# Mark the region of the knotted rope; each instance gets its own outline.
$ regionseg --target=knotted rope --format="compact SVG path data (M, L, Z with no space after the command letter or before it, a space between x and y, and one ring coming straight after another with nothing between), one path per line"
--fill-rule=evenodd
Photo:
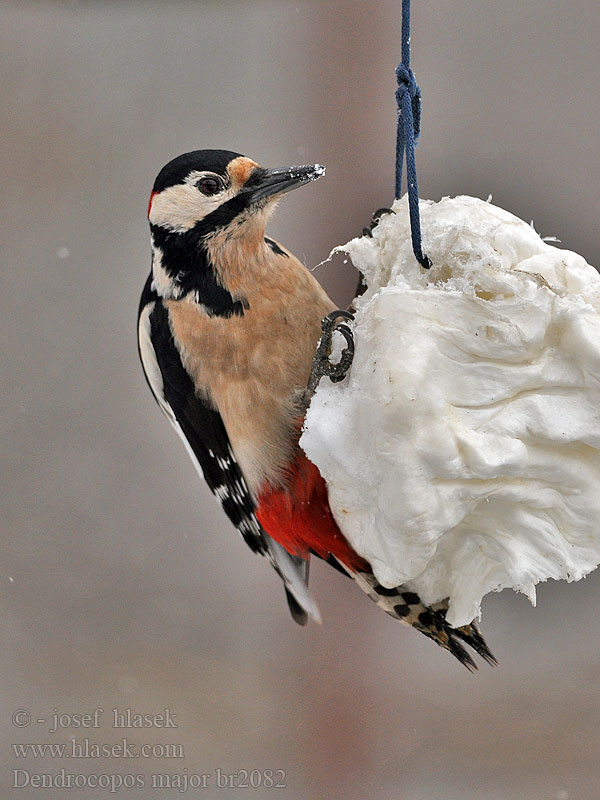
M398 109L396 155L395 198L401 197L402 174L404 160L406 157L406 174L412 245L415 257L424 269L428 269L432 266L429 257L422 252L417 176L414 150L420 134L421 108L421 93L410 65L410 0L402 0L402 43L401 48L402 60L396 69L397 83L396 98Z

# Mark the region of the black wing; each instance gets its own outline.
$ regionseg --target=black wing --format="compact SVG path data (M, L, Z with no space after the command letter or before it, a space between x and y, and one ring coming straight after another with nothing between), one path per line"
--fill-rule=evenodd
M196 467L220 502L225 512L253 551L268 557L285 584L289 605L295 620L304 624L308 615L320 622L319 610L307 591L305 579L308 573L302 560L292 556L263 530L255 515L255 504L233 452L220 414L196 395L193 382L182 363L179 353L174 343L167 310L161 299L152 289L149 277L140 301L138 328L138 340L140 357L148 383L159 405L177 431Z

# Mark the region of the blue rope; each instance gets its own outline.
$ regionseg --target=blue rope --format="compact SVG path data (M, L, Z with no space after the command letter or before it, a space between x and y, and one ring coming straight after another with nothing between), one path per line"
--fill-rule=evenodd
M395 199L401 196L403 162L406 154L407 187L413 252L417 261L426 269L431 268L431 260L422 251L417 176L414 149L420 134L421 108L421 93L410 65L410 0L402 0L402 43L401 48L402 60L396 70L398 86L396 98L398 108L396 157Z

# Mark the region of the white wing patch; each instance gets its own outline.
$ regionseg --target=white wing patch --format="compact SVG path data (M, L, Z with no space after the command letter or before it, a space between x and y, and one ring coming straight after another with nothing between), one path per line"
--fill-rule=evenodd
M162 376L151 339L150 316L156 303L152 302L145 306L140 315L138 332L141 361L152 391L160 407L167 417L182 441L200 477L204 480L204 474L196 456L180 426L170 405L164 395L164 386Z
M262 530L256 518L253 514L237 524L241 534L264 537L267 556L291 593L299 604L315 622L321 623L320 612L290 554L278 543ZM200 476L204 481L204 474L198 460L165 396L163 379L151 338L151 328L150 317L156 304L152 302L146 305L140 314L138 331L140 354L143 368L152 391L160 407L167 417L182 441ZM249 493L244 481L235 478L230 486L224 484L213 489L216 497L221 502L230 497L241 503ZM225 475L230 471L230 463L210 450L209 455L216 460ZM231 461L235 464L235 458L231 452Z

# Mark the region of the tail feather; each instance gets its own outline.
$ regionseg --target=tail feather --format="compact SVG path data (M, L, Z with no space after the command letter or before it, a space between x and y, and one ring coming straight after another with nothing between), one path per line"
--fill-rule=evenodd
M456 629L456 634L481 656L490 666L498 666L498 661L489 648L482 635L476 622L473 620L470 624Z
M475 671L479 668L461 642L467 644L490 665L496 665L497 661L489 649L475 621L459 628L453 628L445 619L448 605L446 600L429 607L424 605L418 595L402 586L391 589L381 586L371 573L360 571L354 571L342 565L363 591L380 607L390 615L404 623L413 627L451 653L470 671Z
M497 666L497 660L487 645L482 635L477 622L474 619L470 624L452 629L459 638L465 642L483 658L486 662L492 666ZM432 604L431 609L445 620L448 607L448 598L438 603Z
M308 621L308 614L304 607L300 605L290 590L286 586L285 589L288 606L293 619L298 624L302 626L306 625ZM294 556L289 556L297 567L299 575L307 588L309 580L310 556L305 559Z
M308 619L308 614L299 604L289 590L285 586L285 592L289 610L294 621L301 626L306 626Z

